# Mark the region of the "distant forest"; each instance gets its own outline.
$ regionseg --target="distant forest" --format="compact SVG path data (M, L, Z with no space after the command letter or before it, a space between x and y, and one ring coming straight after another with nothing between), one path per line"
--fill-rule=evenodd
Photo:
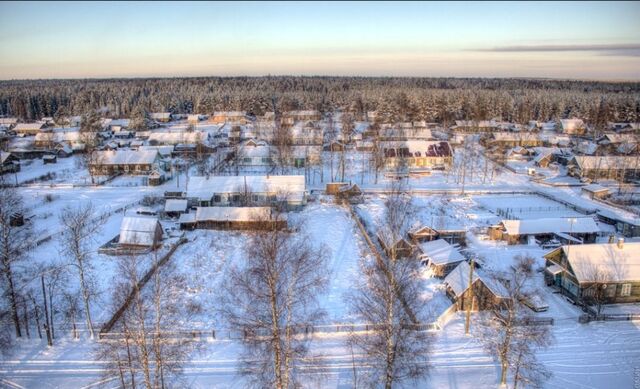
M551 120L579 116L597 127L609 121L640 121L640 82L609 82L527 79L356 77L321 77L267 76L262 77L224 77L68 80L24 80L0 82L0 116L17 116L23 120L33 120L62 113L80 115L92 109L100 109L109 117L125 117L141 109L153 112L168 111L175 113L207 113L239 110L258 115L268 111L283 111L303 109L315 109L326 112L338 109L349 110L361 119L367 111L377 110L383 119L391 122L421 120L448 124L457 119L472 119L479 120L495 118L513 122L524 123L530 120Z

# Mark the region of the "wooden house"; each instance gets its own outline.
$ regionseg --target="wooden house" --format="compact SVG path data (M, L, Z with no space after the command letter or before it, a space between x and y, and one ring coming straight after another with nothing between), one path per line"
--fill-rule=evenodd
M118 245L125 247L134 247L155 248L159 246L162 239L163 232L160 223L156 217L137 216L125 216L122 221L120 229L120 234L118 238Z
M169 112L155 112L149 114L150 118L158 122L170 122L171 120L171 113Z
M165 203L164 214L169 217L178 217L183 214L187 212L188 206L188 200L184 199L167 199Z
M270 207L197 207L196 213L184 213L180 216L179 223L181 229L202 229L225 230L262 230L285 229L288 227L287 220L285 215L275 215Z
M419 243L418 248L421 253L419 257L424 264L432 271L435 276L440 277L444 277L447 275L465 259L459 251L455 247L444 240L440 239Z
M574 118L569 119L560 119L561 128L561 132L565 134L574 135L585 135L587 128L585 124L582 119Z
M20 165L19 158L15 154L8 152L0 151L1 174L10 173L15 173L20 171Z
M548 285L553 285L559 288L578 302L593 303L595 293L603 293L603 297L606 303L621 303L640 302L640 242L629 243L621 239L616 243L562 246L544 255L546 261L545 278Z
M588 178L593 180L602 179L613 179L623 181L634 179L640 177L640 157L634 156L574 156L567 165L569 175L580 178Z
M466 243L466 229L462 226L456 226L445 223L436 223L434 226L419 225L411 229L408 233L409 236L414 243L426 242L441 239L451 244L459 244L464 246Z
M600 229L592 217L581 217L577 218L549 218L522 220L503 220L497 225L489 228L489 237L494 240L503 240L508 242L508 244L527 244L532 238L541 241L556 239L578 243L590 243L595 241Z
M90 159L89 166L90 171L95 175L111 175L118 174L147 175L156 169L164 167L159 154L156 150L145 151L123 150L119 150L109 151L94 151Z
M205 177L201 176L191 177L186 197L190 199L190 203L203 207L212 206L270 206L281 205L290 208L297 208L306 204L307 196L305 178L302 174L297 176L213 176Z
M470 271L470 266L466 261L462 261L445 277L443 282L446 287L447 294L456 306L457 310L466 310L469 304L471 304L471 310L476 311L486 310L496 306L508 299L508 294L503 285L497 280L490 277L480 269L474 269L471 285L469 289Z
M582 187L581 190L582 194L586 194L589 198L594 199L603 199L611 195L610 189L597 184L592 184Z
M229 123L233 124L242 125L249 123L250 119L246 112L247 111L219 111L212 114L209 119L209 123Z
M456 120L455 125L450 128L455 133L489 133L499 131L499 124L494 120L482 120L478 121L474 120Z
M543 141L536 133L524 133L502 132L495 132L490 135L486 142L488 146L494 146L508 148L520 146L523 147L538 147L543 145Z
M407 240L403 238L399 238L396 242L391 242L380 234L379 233L377 237L380 245L386 254L390 256L394 253L397 259L402 258L409 258L414 254L415 250L415 246Z
M41 131L45 127L44 123L37 122L35 123L22 123L16 124L13 130L16 134L27 135L35 135Z
M453 152L449 143L444 141L407 141L393 142L378 142L378 148L384 157L386 168L423 168L428 167L434 169L447 169L452 165L453 159Z

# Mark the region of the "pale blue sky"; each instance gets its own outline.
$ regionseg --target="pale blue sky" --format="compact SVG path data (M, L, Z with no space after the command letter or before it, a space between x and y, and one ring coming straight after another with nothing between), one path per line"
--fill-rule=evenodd
M55 78L281 74L539 77L618 79L640 79L640 3L627 2L541 3L268 3L107 3L0 2L0 78Z

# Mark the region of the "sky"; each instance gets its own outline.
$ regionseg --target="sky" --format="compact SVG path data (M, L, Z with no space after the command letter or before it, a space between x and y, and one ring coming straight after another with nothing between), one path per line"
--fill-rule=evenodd
M304 2L195 2L0 2L0 79L147 77L262 75L327 75L456 77L532 77L609 80L640 80L640 2L445 2L441 3L387 2L308 3Z

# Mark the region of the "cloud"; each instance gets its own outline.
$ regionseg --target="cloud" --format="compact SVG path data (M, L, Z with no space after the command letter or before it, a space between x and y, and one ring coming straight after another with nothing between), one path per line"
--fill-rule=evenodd
M527 45L503 46L488 48L475 49L470 51L505 53L530 52L575 52L579 51L588 52L596 52L602 55L625 56L630 56L635 57L640 56L640 44L570 44L566 45Z

